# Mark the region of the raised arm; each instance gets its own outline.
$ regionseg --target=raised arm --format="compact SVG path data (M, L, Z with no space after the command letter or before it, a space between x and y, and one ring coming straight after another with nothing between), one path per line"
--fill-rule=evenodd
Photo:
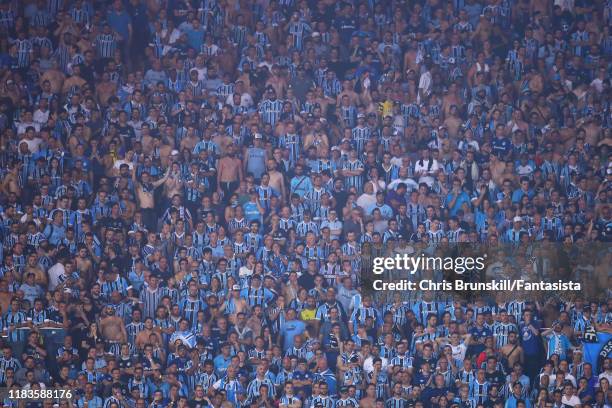
M160 179L152 183L152 185L156 188L165 183L169 176L171 168L169 166L164 176Z

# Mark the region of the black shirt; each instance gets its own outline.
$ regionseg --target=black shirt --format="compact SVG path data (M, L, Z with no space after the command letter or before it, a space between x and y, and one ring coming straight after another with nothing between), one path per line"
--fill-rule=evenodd
M202 399L203 400L198 400L194 399L188 402L188 406L191 408L200 408L207 407L208 405L207 401Z

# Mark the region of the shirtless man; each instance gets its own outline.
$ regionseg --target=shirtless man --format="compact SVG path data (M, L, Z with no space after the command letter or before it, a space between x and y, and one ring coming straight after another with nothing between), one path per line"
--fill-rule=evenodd
M171 161L170 163L172 152L174 147L171 141L175 138L172 134L171 138L170 135L173 129L165 124L160 125L160 134L163 137L154 139L154 147L159 151L160 162L164 168L170 167Z
M338 95L336 99L336 104L339 105L342 98L342 96L347 95L352 104L356 106L359 104L359 96L353 89L352 82L348 80L344 80L342 84L342 90Z
M87 247L82 243L78 250L78 255L76 258L76 266L79 272L79 274L86 282L91 283L93 276L93 265L91 260L88 255Z
M81 54L85 57L86 62L88 57L86 54L94 51L92 37L91 39L92 34L88 31L81 32L80 37L76 44L77 48Z
M21 163L16 162L12 164L12 165L5 177L4 177L1 188L5 195L10 195L8 194L13 193L20 197L21 195L21 189L19 185L19 171L21 167ZM24 143L22 146L26 146Z
M221 153L222 154L223 154L227 151L229 147L233 145L233 141L232 137L229 136L225 130L225 128L221 128L217 133L217 134L213 139L214 143L218 146Z
M490 69L489 65L485 62L485 55L483 52L479 52L477 56L477 60L470 68L467 75L469 85L473 86L476 81L477 74L482 74L485 80L488 80L489 76Z
M452 106L462 106L462 101L458 94L458 85L454 82L449 85L448 92L442 97L442 104L444 115L446 118L449 114Z
M327 112L328 110L329 105L334 103L333 99L324 95L323 89L320 87L316 87L315 90L315 102L319 104L321 107L321 111L323 112Z
M286 196L285 183L284 178L282 173L277 170L277 165L276 161L271 157L267 162L267 169L269 176L270 180L269 181L269 185L277 191L282 192L282 199L285 203L287 198Z
M108 72L104 72L102 76L102 80L96 85L96 93L99 102L102 107L108 107L108 101L112 96L116 95L117 89L117 84L111 81L110 80L110 76Z
M491 172L492 178L499 186L503 180L503 175L506 167L504 162L500 160L494 155L490 155L490 161L489 168Z
M376 385L374 384L368 384L365 391L365 395L359 402L359 407L362 408L374 408L376 405Z
M282 76L278 65L274 64L272 67L271 74L270 78L266 82L266 87L269 85L275 89L277 95L282 98L284 98L287 87L287 83L286 79Z
M220 308L220 312L223 312L228 309L232 312L229 315L229 320L233 323L231 324L236 324L236 316L240 313L246 312L248 307L245 299L240 296L240 286L235 284L232 288L232 296L225 302L224 302Z
M517 363L523 364L524 356L523 349L520 345L518 341L517 332L510 332L508 336L508 344L501 348L500 352L505 359L507 359L508 367L513 367Z
M110 343L123 343L127 341L127 334L123 319L120 317L115 315L115 309L111 306L107 306L103 312L103 317L101 317L99 324L100 331L104 340Z
M457 138L459 130L463 122L458 115L458 110L457 105L450 105L448 112L444 121L444 124L447 128L450 138L455 139Z
M599 117L595 116L587 117L582 126L585 132L585 143L594 146L598 145L603 132L602 131L601 122Z
M149 124L143 123L141 130L141 140L142 150L145 156L151 156L153 152L155 138L151 134Z
M136 347L140 350L144 348L144 346L150 342L150 336L152 335L157 337L160 343L162 342L162 338L159 329L154 327L152 318L146 318L144 322L144 329L140 331L136 337L135 341L136 343Z
M57 61L53 59L52 66L53 67L47 70L41 75L40 80L40 85L47 81L49 82L50 86L49 92L56 94L60 93L63 88L63 84L66 77L63 72L59 69L59 65Z
M312 146L316 147L317 156L321 158L329 158L329 139L327 135L320 129L320 124L313 129L313 132L307 133L303 141L303 148L305 152ZM315 122L321 124L321 121Z
M132 171L132 176L138 202L139 203L145 226L151 231L155 230L157 223L154 194L156 188L165 183L170 173L170 169L168 169L165 175L159 180L155 181L151 181L151 175L147 172L142 173L140 183L136 178L136 172L135 167Z
M197 144L200 140L197 136L195 132L195 128L193 126L189 126L187 131L187 135L181 140L180 147L181 152L185 149L186 149L192 152Z
M241 160L235 156L236 147L232 145L228 147L228 148L225 156L220 159L218 163L217 192L223 192L225 200L228 200L232 193L236 191L241 181L244 177L241 162Z
M247 320L247 325L253 332L254 336L259 336L262 331L265 316L262 307L259 305L255 305L252 310L252 316Z
M87 83L80 75L80 65L75 65L72 69L74 73L70 77L63 82L62 93L67 94L71 88L75 86L80 88Z
M42 287L46 287L48 282L47 276L44 270L39 266L38 261L38 256L35 254L30 254L27 259L27 264L24 271L24 276L27 276L27 274L32 273L35 275L35 283L42 286Z
M4 280L0 280L0 313L4 313L8 310L11 303L11 299L13 298L14 294L13 292L9 292L9 285L7 280L2 279Z
M494 30L494 27L490 20L490 16L485 16L483 13L480 17L480 19L475 31L474 31L471 38L479 43L483 43L491 38Z

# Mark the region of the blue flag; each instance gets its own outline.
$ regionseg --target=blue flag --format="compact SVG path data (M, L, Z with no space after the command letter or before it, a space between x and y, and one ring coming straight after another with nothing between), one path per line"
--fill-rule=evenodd
M612 355L612 333L596 332L596 339L592 339L592 342L583 342L583 347L584 361L592 364L594 373L599 372L599 366L603 361L606 358Z

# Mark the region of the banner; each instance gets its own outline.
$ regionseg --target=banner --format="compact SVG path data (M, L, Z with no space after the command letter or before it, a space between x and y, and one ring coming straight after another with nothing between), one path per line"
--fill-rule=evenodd
M612 355L612 333L597 332L596 338L595 338L590 342L586 342L586 338L583 345L584 361L592 364L593 368L593 372L598 372L599 364L602 364L603 360L611 355Z

